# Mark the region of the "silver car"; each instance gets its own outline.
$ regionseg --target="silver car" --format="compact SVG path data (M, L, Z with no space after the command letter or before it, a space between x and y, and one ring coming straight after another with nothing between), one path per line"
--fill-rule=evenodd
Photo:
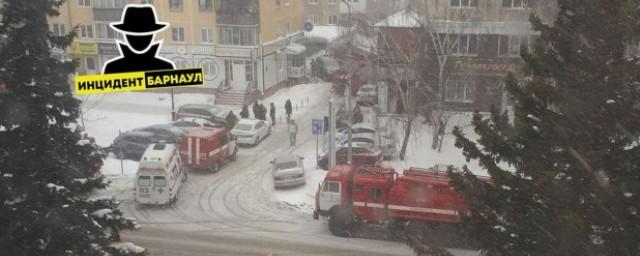
M288 187L300 185L304 185L306 183L305 174L303 163L304 158L296 155L287 155L278 157L271 162L273 168L272 172L274 187L276 189L284 187Z

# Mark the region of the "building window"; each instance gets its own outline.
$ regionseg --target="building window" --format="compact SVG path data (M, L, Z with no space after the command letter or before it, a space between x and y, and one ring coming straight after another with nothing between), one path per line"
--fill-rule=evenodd
M315 25L319 24L317 22L317 20L318 20L316 15L309 15L308 20L310 22Z
M177 42L183 42L185 41L184 28L180 27L172 27L172 41Z
M529 37L525 36L501 35L499 37L498 48L499 46L498 52L499 56L515 57L519 57L521 48L529 46Z
M318 0L309 0L308 3L311 4L318 4Z
M462 35L457 35L458 39L454 46L453 45L452 54L455 55L474 56L478 54L479 40L479 36L476 34L460 34Z
M256 45L256 27L228 26L220 26L219 29L219 43L226 45L236 45L249 46Z
M336 25L337 23L337 17L336 15L332 15L328 17L328 24L331 25Z
M201 41L202 43L213 44L214 42L213 33L213 29L211 28L202 28L201 31Z
M96 23L95 26L95 36L96 38L105 39L118 39L123 40L124 38L123 34L120 33L116 31L107 24L105 23Z
M525 0L503 0L503 7L506 8L525 8L527 5L527 1Z
M53 34L58 36L62 36L66 34L65 26L64 24L54 23L52 25L52 30Z
M93 30L93 26L90 24L86 25L80 25L79 27L80 37L83 38L93 38L94 36Z
M152 5L154 4L153 0L141 0L141 4L148 4Z
M188 63L185 59L179 58L173 60L177 69L181 69L188 68Z
M253 75L254 71L253 66L254 66L252 61L245 61L245 81L253 81Z
M217 72L218 72L216 63L211 60L205 60L202 62L202 66L203 72L205 76L205 80L212 80L217 76Z
M211 12L213 9L213 5L212 1L214 0L199 0L199 10L202 12Z
M450 7L468 8L473 7L478 7L478 1L480 0L450 0Z
M96 62L94 57L86 57L85 60L85 67L87 71L92 71L96 70Z
M94 1L93 3L93 7L96 8L123 8L132 1L129 0L101 0L97 1Z
M91 0L78 0L78 6L85 7L90 7L91 5Z
M234 63L230 60L225 60L225 76L227 81L234 81L233 76L233 67L232 63Z
M445 101L449 102L468 103L473 103L474 99L475 88L475 84L469 79L449 79L446 83L445 97Z
M183 10L183 1L181 0L169 0L170 11L173 12L182 12Z

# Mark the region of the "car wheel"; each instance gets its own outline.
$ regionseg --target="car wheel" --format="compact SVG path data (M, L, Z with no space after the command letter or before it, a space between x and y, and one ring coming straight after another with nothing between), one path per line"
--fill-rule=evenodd
M257 135L255 142L254 140L253 146L257 146L260 141L260 137L258 136Z
M219 171L220 167L219 163L215 161L210 164L209 165L209 170L214 173Z

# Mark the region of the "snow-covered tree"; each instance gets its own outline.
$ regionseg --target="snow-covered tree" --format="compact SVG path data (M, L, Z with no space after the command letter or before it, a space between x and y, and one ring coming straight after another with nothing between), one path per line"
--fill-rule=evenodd
M470 212L464 218L464 226L486 251L488 255L640 255L640 217L637 210L640 205L640 150L638 138L640 131L640 87L638 57L625 55L625 44L637 42L640 20L640 2L636 0L558 0L559 10L554 24L544 24L536 17L531 18L534 29L540 32L540 38L530 51L524 50L521 54L526 63L526 79L521 86L512 75L506 78L507 89L514 101L515 120L511 125L506 115L493 110L492 117L485 119L476 113L473 123L479 137L477 141L469 140L459 128L454 131L457 138L456 146L462 148L467 159L477 159L493 179L493 184L482 182L465 168L464 174L454 174L454 185L468 203Z
M63 1L45 0L5 0L0 2L0 81L5 84L8 90L0 93L0 205L0 255L137 255L145 253L142 248L128 244L113 244L119 240L119 229L135 227L133 220L124 218L118 208L118 202L109 199L99 200L89 200L86 195L94 189L107 186L100 172L103 155L92 143L82 139L77 123L79 116L80 102L73 97L67 78L74 70L74 62L62 62L51 55L52 46L64 49L71 43L75 33L58 37L48 31L47 16L57 15Z

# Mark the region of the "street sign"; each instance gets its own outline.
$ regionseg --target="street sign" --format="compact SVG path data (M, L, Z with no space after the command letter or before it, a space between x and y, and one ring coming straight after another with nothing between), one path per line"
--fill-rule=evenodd
M313 29L313 23L312 23L308 21L304 23L304 30L307 32L311 32Z
M315 135L320 135L322 134L322 130L323 120L319 119L313 119L312 122L312 134Z

